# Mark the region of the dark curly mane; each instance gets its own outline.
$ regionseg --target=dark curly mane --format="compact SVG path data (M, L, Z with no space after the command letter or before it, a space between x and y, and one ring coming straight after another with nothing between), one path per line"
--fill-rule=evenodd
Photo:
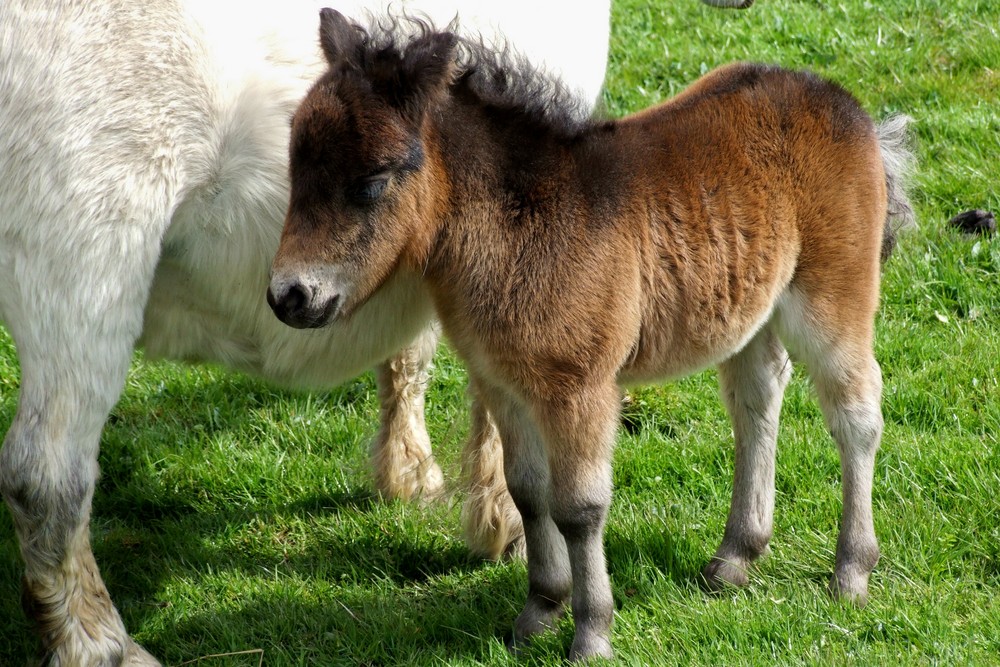
M590 125L588 106L551 73L536 65L504 41L497 44L488 43L484 36L466 37L458 35L459 22L457 17L442 30L437 28L428 17L416 14L401 13L366 17L366 25L354 23L361 36L361 42L352 59L364 71L373 71L390 64L401 62L411 45L417 40L437 34L450 34L456 42L452 91L468 93L485 106L506 113L510 117L560 136L576 136Z

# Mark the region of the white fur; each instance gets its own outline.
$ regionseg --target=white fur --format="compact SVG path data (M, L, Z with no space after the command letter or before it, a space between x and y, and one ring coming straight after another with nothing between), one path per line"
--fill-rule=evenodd
M289 115L322 66L317 39L319 2L165 0L137 3L124 0L3 0L0 4L0 317L14 337L23 371L18 411L0 454L0 488L12 509L26 565L26 583L35 596L50 602L44 621L53 629L42 637L52 664L101 664L125 653L126 664L153 661L129 641L110 602L74 616L80 600L107 597L85 539L101 428L120 392L137 339L151 356L217 361L294 386L332 386L384 360L415 339L429 324L432 310L422 290L406 277L392 282L346 323L308 333L280 325L264 301L269 265L277 247L287 197L286 152ZM545 65L592 105L603 81L608 35L609 0L568 6L555 0L393 0L393 6L422 11L442 26L458 14L460 30L497 40L501 34L532 60ZM336 2L347 15L385 8L386 0ZM399 404L422 406L422 400L408 399ZM387 422L410 423L404 414Z

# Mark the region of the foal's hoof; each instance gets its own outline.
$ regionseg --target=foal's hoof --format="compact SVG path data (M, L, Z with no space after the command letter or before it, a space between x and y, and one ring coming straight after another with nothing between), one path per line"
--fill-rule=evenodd
M865 607L868 600L868 574L835 573L829 584L829 592L833 598L847 603L859 608Z
M714 556L704 569L702 574L705 587L709 592L719 592L729 588L742 588L749 583L747 564L737 559L725 559Z
M582 637L578 635L575 637L568 656L569 662L576 662L589 661L593 659L605 659L609 660L614 658L614 653L608 638L598 635L593 635L589 637Z

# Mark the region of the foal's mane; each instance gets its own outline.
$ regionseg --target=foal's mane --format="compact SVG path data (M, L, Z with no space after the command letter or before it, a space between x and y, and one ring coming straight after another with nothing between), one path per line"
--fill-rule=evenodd
M459 35L459 20L457 16L441 31L426 15L402 12L376 16L369 14L365 25L354 24L364 38L356 55L363 70L380 61L401 58L416 41L438 34L450 33L456 41L452 92L468 92L484 106L554 135L568 137L575 136L591 125L587 103L576 95L553 74L531 62L504 39L492 44L481 34L471 37Z

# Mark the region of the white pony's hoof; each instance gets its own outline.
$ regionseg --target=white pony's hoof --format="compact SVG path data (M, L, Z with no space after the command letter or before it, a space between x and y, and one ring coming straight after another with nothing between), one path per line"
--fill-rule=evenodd
M143 648L138 644L130 639L123 658L122 667L162 667L161 663Z

